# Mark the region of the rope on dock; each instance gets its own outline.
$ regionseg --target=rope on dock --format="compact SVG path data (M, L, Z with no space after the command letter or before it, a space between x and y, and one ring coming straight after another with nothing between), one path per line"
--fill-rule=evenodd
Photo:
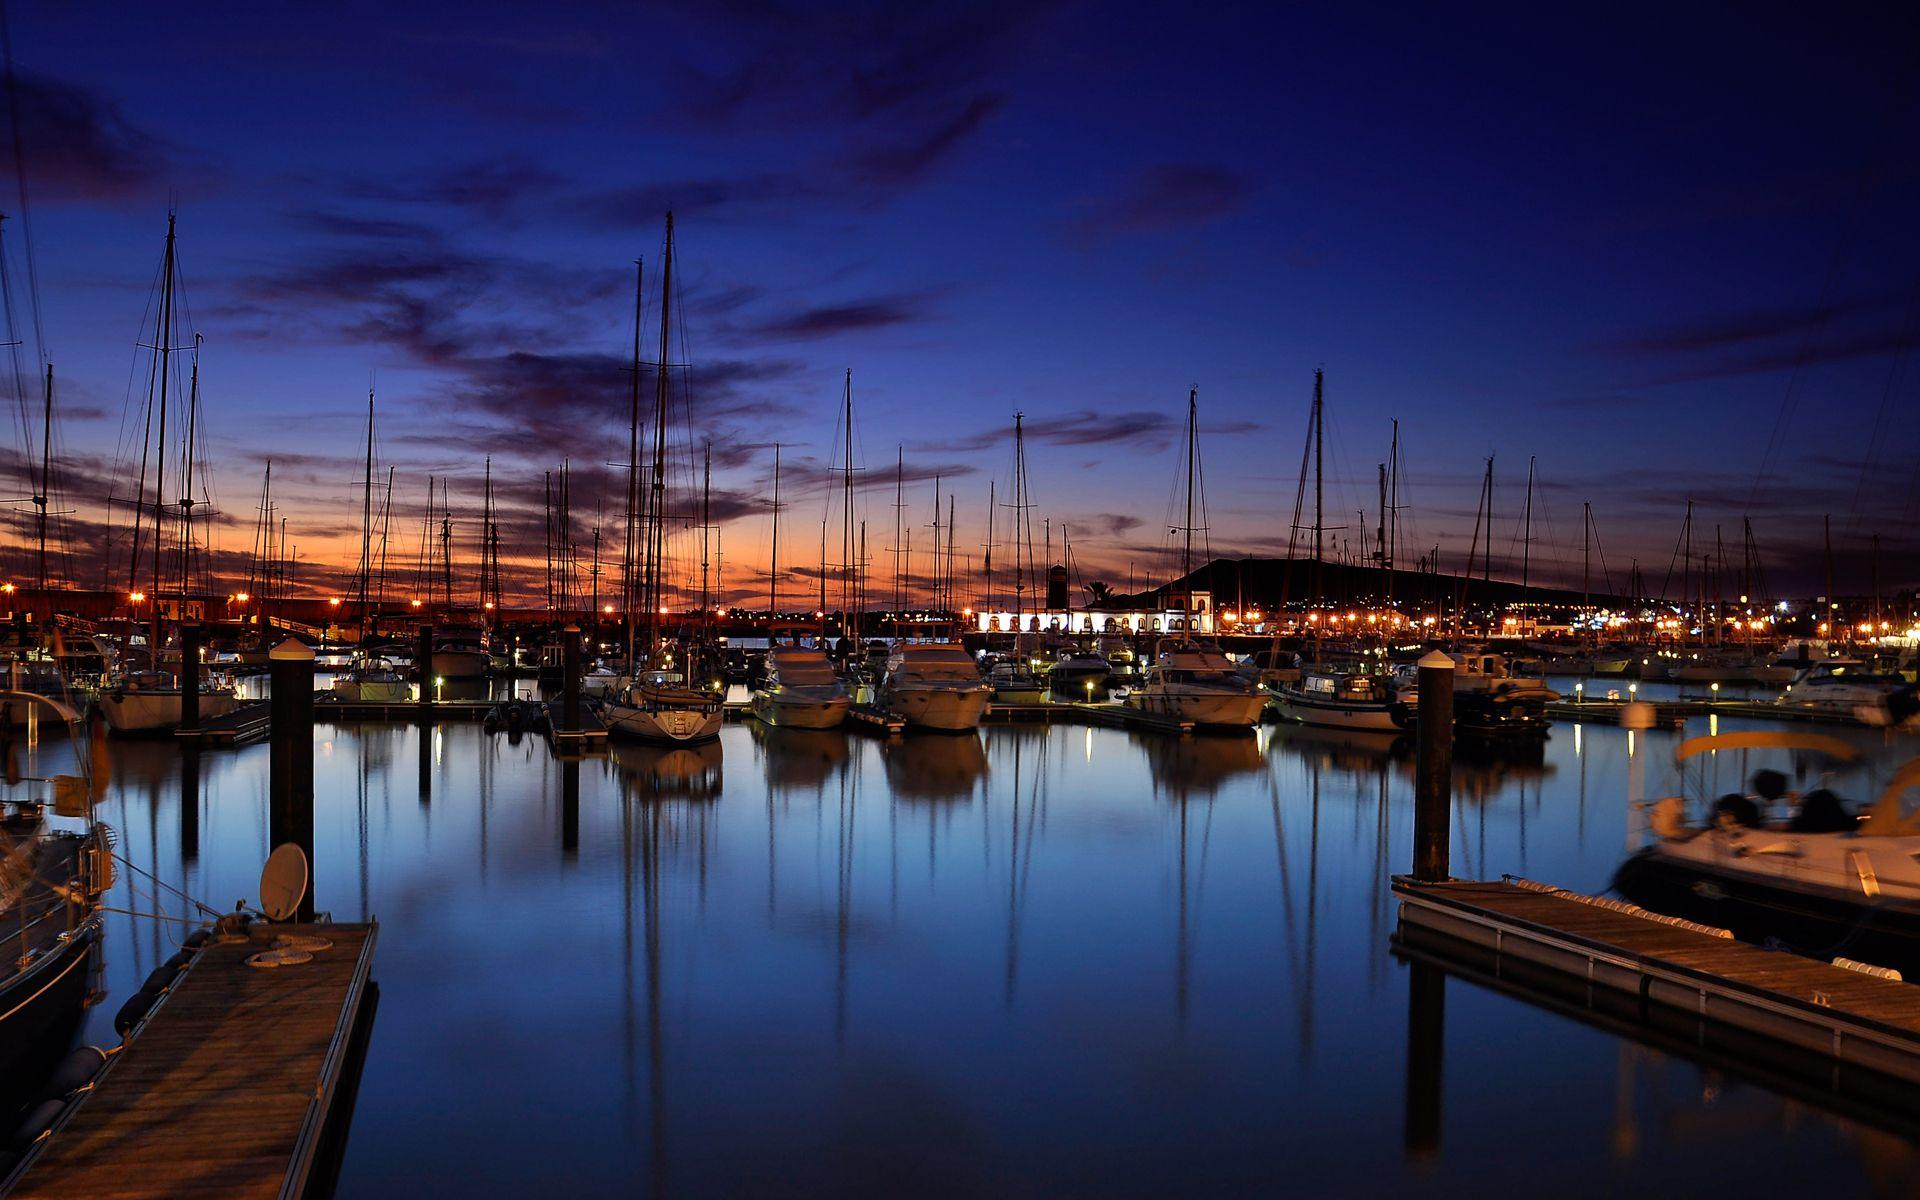
M1502 875L1503 884L1538 894L1550 895L1652 921L1672 927L1732 941L1734 934L1728 930L1654 912L1628 902L1606 897L1588 895L1512 875Z

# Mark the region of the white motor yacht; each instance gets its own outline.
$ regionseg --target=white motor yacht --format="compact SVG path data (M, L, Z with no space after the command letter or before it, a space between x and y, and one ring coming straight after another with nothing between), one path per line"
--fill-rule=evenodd
M820 650L794 646L773 647L766 656L764 682L752 692L751 710L755 717L769 725L787 728L822 730L836 728L843 723L851 705L851 697L826 655Z
M1141 685L1128 694L1126 704L1163 719L1216 729L1251 729L1259 723L1267 698L1248 678L1238 672L1233 661L1221 651L1189 641L1166 641L1160 645Z
M956 642L902 642L894 647L875 696L881 708L915 728L946 732L971 731L979 726L993 693L966 649Z

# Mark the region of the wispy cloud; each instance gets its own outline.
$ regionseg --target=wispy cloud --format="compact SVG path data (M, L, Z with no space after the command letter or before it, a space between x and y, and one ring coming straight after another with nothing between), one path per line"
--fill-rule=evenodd
M1201 164L1162 164L1141 170L1114 194L1094 200L1086 213L1070 223L1068 232L1081 240L1199 225L1230 215L1244 207L1256 192L1251 178L1225 166Z

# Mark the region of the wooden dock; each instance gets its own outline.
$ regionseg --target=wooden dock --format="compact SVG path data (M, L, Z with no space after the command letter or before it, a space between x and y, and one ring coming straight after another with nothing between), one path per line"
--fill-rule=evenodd
M1859 726L1859 722L1849 714L1817 710L1791 705L1741 699L1684 696L1678 699L1644 700L1654 711L1656 727L1677 728L1690 719L1703 719L1710 716L1733 717L1746 719ZM1580 698L1548 702L1545 713L1555 720L1617 724L1627 700Z
M555 749L577 752L589 747L603 746L607 742L608 730L599 712L584 701L580 704L578 728L561 728L564 722L563 707L558 700L547 702L548 736Z
M202 746L238 746L265 738L270 732L270 704L264 700L241 705L229 713L202 722L193 730L175 728L175 737L182 741L195 742Z
M1703 1027L1715 1024L1799 1053L1823 1056L1835 1065L1870 1071L1906 1084L1920 1084L1920 986L1738 942L1724 932L1660 916L1614 901L1590 898L1524 881L1421 883L1397 877L1392 888L1401 905L1399 938L1412 945L1449 941L1491 952L1496 976L1505 959L1567 977L1589 993L1608 992L1634 998L1642 1009L1655 1007L1690 1016Z
M848 710L847 727L880 733L888 736L901 735L905 729L905 721L879 709L864 705L854 705Z
M1196 727L1192 721L1178 721L1157 715L1121 702L1075 703L1058 705L1076 711L1087 723L1106 726L1148 730L1179 735L1191 735Z
M424 706L416 701L359 701L339 700L325 693L315 703L315 720L380 721L410 722L424 720L481 720L500 703L495 700L447 700Z
M344 1142L377 996L370 974L378 924L258 925L247 943L210 944L198 953L77 1103L29 1153L0 1192L15 1200L65 1200L77 1196L121 1200L187 1196L294 1200L328 1184ZM245 959L288 932L323 937L333 943L306 963L265 969L248 966Z

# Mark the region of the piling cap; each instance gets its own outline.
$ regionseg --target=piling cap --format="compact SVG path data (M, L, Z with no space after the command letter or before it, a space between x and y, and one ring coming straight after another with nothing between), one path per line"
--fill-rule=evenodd
M274 661L312 661L316 658L313 650L298 639L288 638L269 652L269 660Z
M1417 667L1422 670L1457 670L1457 664L1451 656L1440 650L1434 650L1422 657L1418 662Z

